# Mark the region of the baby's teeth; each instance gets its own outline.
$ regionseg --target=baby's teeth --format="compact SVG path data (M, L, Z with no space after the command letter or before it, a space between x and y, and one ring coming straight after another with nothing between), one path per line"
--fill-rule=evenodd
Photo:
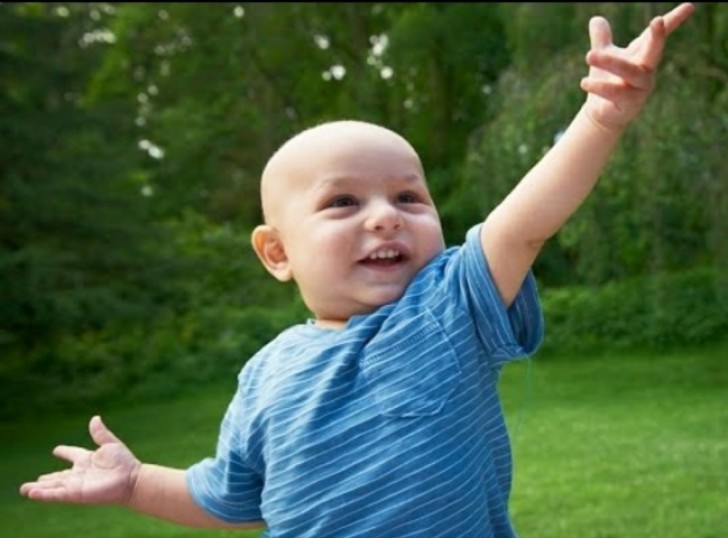
M370 257L372 259L378 259L393 258L397 256L398 252L392 249L386 249L388 250L383 250L372 254Z

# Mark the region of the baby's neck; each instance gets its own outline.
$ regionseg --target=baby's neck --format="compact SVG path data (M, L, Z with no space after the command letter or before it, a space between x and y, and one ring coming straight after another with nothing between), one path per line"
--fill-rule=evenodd
M314 323L316 326L329 329L343 329L347 322L348 321L344 320L315 319Z

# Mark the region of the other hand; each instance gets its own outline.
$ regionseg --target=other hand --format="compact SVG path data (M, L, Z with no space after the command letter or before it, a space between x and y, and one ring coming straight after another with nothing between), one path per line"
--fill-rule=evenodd
M66 470L42 475L35 481L24 483L19 492L31 499L40 501L97 504L127 503L132 493L141 464L132 453L103 423L99 416L94 416L89 423L89 431L98 448L92 450L71 446L58 446L53 450L53 454L72 463L72 467Z

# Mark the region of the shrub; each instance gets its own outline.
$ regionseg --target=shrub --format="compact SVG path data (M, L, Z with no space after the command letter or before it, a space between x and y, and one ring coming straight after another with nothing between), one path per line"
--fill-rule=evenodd
M677 274L663 274L610 283L600 288L578 287L545 290L542 295L546 331L543 352L578 351L597 348L636 348L645 347L659 349L678 346L698 345L723 340L728 333L728 309L725 302L726 294L725 281L714 268L703 268Z

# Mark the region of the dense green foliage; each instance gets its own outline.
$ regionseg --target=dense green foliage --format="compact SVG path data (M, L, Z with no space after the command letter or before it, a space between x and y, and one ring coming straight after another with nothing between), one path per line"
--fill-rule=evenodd
M643 28L650 17L673 6L665 3L479 3L217 3L1 3L0 8L0 351L1 410L16 411L23 395L32 394L35 405L88 400L136 391L171 391L179 384L232 374L272 333L307 315L292 286L279 285L263 271L248 245L249 230L259 221L258 176L268 156L283 141L302 128L328 119L344 117L382 122L405 135L421 153L450 243L461 241L468 227L480 221L554 142L584 100L577 83L584 74L588 17L599 12L612 20L616 41L622 45ZM702 2L691 20L669 40L655 97L627 133L592 197L544 250L535 266L549 319L547 345L677 345L716 341L725 335L728 255L728 178L723 156L728 125L728 5Z
M547 335L541 351L555 353L566 350L579 351L610 349L650 348L663 351L671 347L693 346L720 341L728 332L728 307L725 278L711 270L701 269L682 273L653 274L609 283L598 288L573 286L546 290L543 296L544 315Z

